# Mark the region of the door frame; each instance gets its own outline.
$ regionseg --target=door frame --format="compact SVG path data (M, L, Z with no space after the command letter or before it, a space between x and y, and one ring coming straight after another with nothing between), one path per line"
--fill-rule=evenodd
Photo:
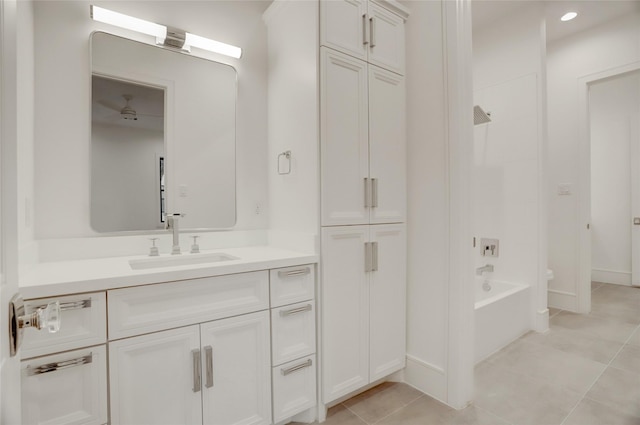
M591 84L601 80L626 74L640 70L640 61L638 61L583 76L578 79L578 100L579 114L578 118L579 132L579 184L577 214L578 229L575 248L578 255L578 260L576 264L576 274L577 278L576 291L576 307L578 313L588 313L591 309L591 233L590 229L591 215L591 144L589 104L589 88Z
M21 399L20 356L10 357L9 350L9 326L7 322L10 298L18 291L18 171L17 139L18 135L18 118L16 105L18 101L17 38L17 0L1 0L0 5L0 188L0 338L0 412L0 423L21 423Z

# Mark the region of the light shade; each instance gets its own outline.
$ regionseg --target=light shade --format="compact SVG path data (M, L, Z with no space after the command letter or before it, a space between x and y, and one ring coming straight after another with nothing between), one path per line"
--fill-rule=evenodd
M92 5L90 7L91 17L97 21L116 26L130 30L153 36L159 39L164 40L167 34L167 30L166 26L147 21L109 10Z
M221 54L235 58L240 58L242 54L242 49L238 47L202 37L184 31L179 29L173 28L168 32L167 26L147 21L116 12L92 5L91 4L90 9L91 16L94 20L123 28L156 37L158 43L168 47L181 48L188 50L193 47ZM174 41L179 39L179 45ZM184 44L182 44L182 37L184 37Z
M198 36L187 32L185 40L185 47L194 47L236 58L240 58L242 54L242 49L238 47Z
M577 13L575 12L568 12L561 17L561 21L565 22L574 19L577 15Z

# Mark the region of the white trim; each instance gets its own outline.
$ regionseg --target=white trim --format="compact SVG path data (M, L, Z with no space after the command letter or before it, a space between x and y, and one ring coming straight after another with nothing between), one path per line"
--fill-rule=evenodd
M405 21L407 20L410 14L410 9L402 4L395 0L369 0L374 3L375 3L392 12L401 17Z
M406 368L404 371L404 379L405 383L446 404L447 396L447 378L445 370L441 368L410 355L406 355Z
M597 269L593 268L591 271L591 280L598 282L614 284L631 286L632 280L632 275L631 271L618 271L602 269Z
M571 310L580 313L589 313L591 306L591 282L592 278L591 251L591 233L587 226L591 220L591 174L590 159L591 153L590 128L588 94L590 85L599 80L640 70L640 61L638 61L591 74L578 78L579 138L579 182L577 211L577 222L578 228L576 242L576 251L578 255L576 266L576 306Z
M553 308L575 312L576 312L577 308L577 298L576 294L564 291L549 289L548 292L548 305Z
M443 1L443 39L445 88L445 105L447 121L447 176L449 220L448 225L449 237L448 286L447 363L445 368L447 381L447 404L461 410L473 400L474 388L474 292L467 289L472 288L474 275L472 260L471 198L470 177L472 160L473 128L472 41L471 0Z

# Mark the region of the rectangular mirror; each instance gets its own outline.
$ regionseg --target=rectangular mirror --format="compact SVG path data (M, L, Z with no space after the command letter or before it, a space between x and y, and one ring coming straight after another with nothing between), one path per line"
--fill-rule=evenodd
M168 49L154 46L95 31L91 39L92 84L91 181L91 226L99 232L146 231L164 228L164 214L180 213L185 215L181 222L181 229L216 229L233 227L236 219L235 152L237 75L233 67Z

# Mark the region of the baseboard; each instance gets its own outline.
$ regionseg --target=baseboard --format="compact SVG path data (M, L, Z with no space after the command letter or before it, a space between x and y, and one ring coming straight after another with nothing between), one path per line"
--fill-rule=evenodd
M406 368L404 370L404 379L407 384L436 399L446 404L447 400L447 378L445 370L439 367L407 354Z
M571 293L557 290L549 289L548 292L548 306L553 308L570 311L577 311L577 297L575 293Z
M591 276L591 280L598 282L614 284L622 285L631 286L632 282L632 277L631 272L616 271L612 270L600 269L592 269Z
M535 316L534 330L537 332L543 333L549 330L549 312L548 308L540 310L537 310Z

